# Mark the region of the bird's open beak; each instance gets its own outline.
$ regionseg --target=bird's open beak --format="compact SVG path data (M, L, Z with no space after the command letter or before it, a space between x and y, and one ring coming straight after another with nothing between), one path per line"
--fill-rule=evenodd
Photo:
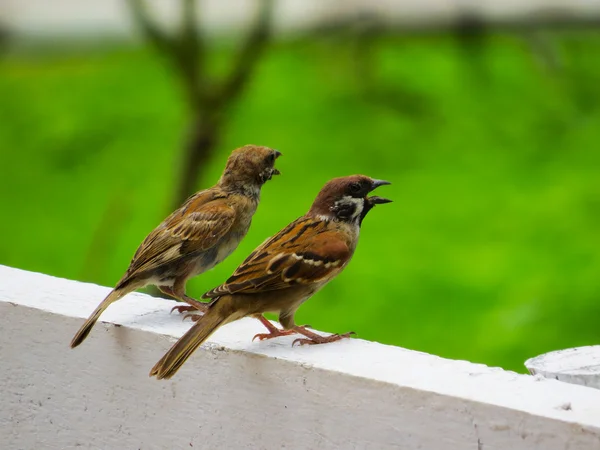
M392 202L392 200L385 198L377 196L372 196L367 198L367 199L371 205L388 203ZM384 180L380 180L374 179L372 182L372 186L371 191L372 191L381 186L385 185L389 185L392 183L391 182Z
M392 202L392 200L385 198L377 196L372 196L367 199L370 203L374 205L377 204L383 204Z
M373 190L381 186L386 185L391 185L391 182L384 180L373 179L372 182L372 186L371 190Z
M279 175L281 174L279 170L275 168L272 168L271 171L271 176L275 175ZM278 157L282 156L282 153L277 150L272 150L274 151L275 159L280 158Z

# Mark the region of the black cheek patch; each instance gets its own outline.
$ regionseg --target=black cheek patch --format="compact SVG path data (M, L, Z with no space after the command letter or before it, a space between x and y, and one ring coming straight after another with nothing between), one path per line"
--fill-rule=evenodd
M336 212L336 216L341 219L347 219L351 218L355 211L356 207L355 205L346 205L339 207Z

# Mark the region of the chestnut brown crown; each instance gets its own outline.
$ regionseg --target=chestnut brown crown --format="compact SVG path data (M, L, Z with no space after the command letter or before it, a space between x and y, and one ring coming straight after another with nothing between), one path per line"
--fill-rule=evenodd
M227 161L226 166L219 183L223 187L237 189L254 193L258 193L260 187L274 175L281 174L278 170L274 168L275 161L282 154L278 151L264 146L246 145L233 151Z
M389 203L392 200L376 196L368 197L368 194L379 186L392 184L389 181L374 179L364 175L352 175L352 176L337 178L331 180L321 189L309 211L309 215L318 216L328 219L356 223L360 225L368 212L377 204Z

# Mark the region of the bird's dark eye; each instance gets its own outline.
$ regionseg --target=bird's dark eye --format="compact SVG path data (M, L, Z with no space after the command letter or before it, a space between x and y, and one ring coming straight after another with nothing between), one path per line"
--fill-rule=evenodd
M356 182L354 182L350 184L350 191L353 193L357 193L361 190L361 186L360 183Z
M274 153L270 153L267 158L267 160L269 163L273 163L275 160L275 155Z

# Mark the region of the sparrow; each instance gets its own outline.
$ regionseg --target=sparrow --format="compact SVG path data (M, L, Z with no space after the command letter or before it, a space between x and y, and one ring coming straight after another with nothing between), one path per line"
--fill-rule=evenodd
M297 333L305 337L296 340L292 344L320 344L337 341L354 333L336 334L325 337L308 330L306 326L297 326L293 318L299 306L339 274L349 263L357 245L361 224L367 214L375 205L392 202L391 200L375 196L367 197L377 187L391 183L361 175L354 175L330 180L321 190L307 213L287 226L252 252L225 283L207 292L202 296L212 300L203 316L197 316L195 323L152 368L150 375L162 379L171 378L196 349L218 328L230 322L249 316L259 319L268 328L268 333L254 336L261 340ZM262 316L266 312L278 313L283 330L278 328Z
M247 233L258 205L262 185L280 172L274 166L275 160L281 155L280 151L261 146L247 145L233 151L228 159L223 173L216 185L208 189L195 193L148 235L137 250L126 272L115 287L93 312L71 341L71 348L78 346L88 335L103 311L111 304L131 292L149 285L155 285L164 293L178 300L188 303L190 307L174 307L180 311L206 309L207 305L186 295L185 288L187 280L212 268L232 253Z

